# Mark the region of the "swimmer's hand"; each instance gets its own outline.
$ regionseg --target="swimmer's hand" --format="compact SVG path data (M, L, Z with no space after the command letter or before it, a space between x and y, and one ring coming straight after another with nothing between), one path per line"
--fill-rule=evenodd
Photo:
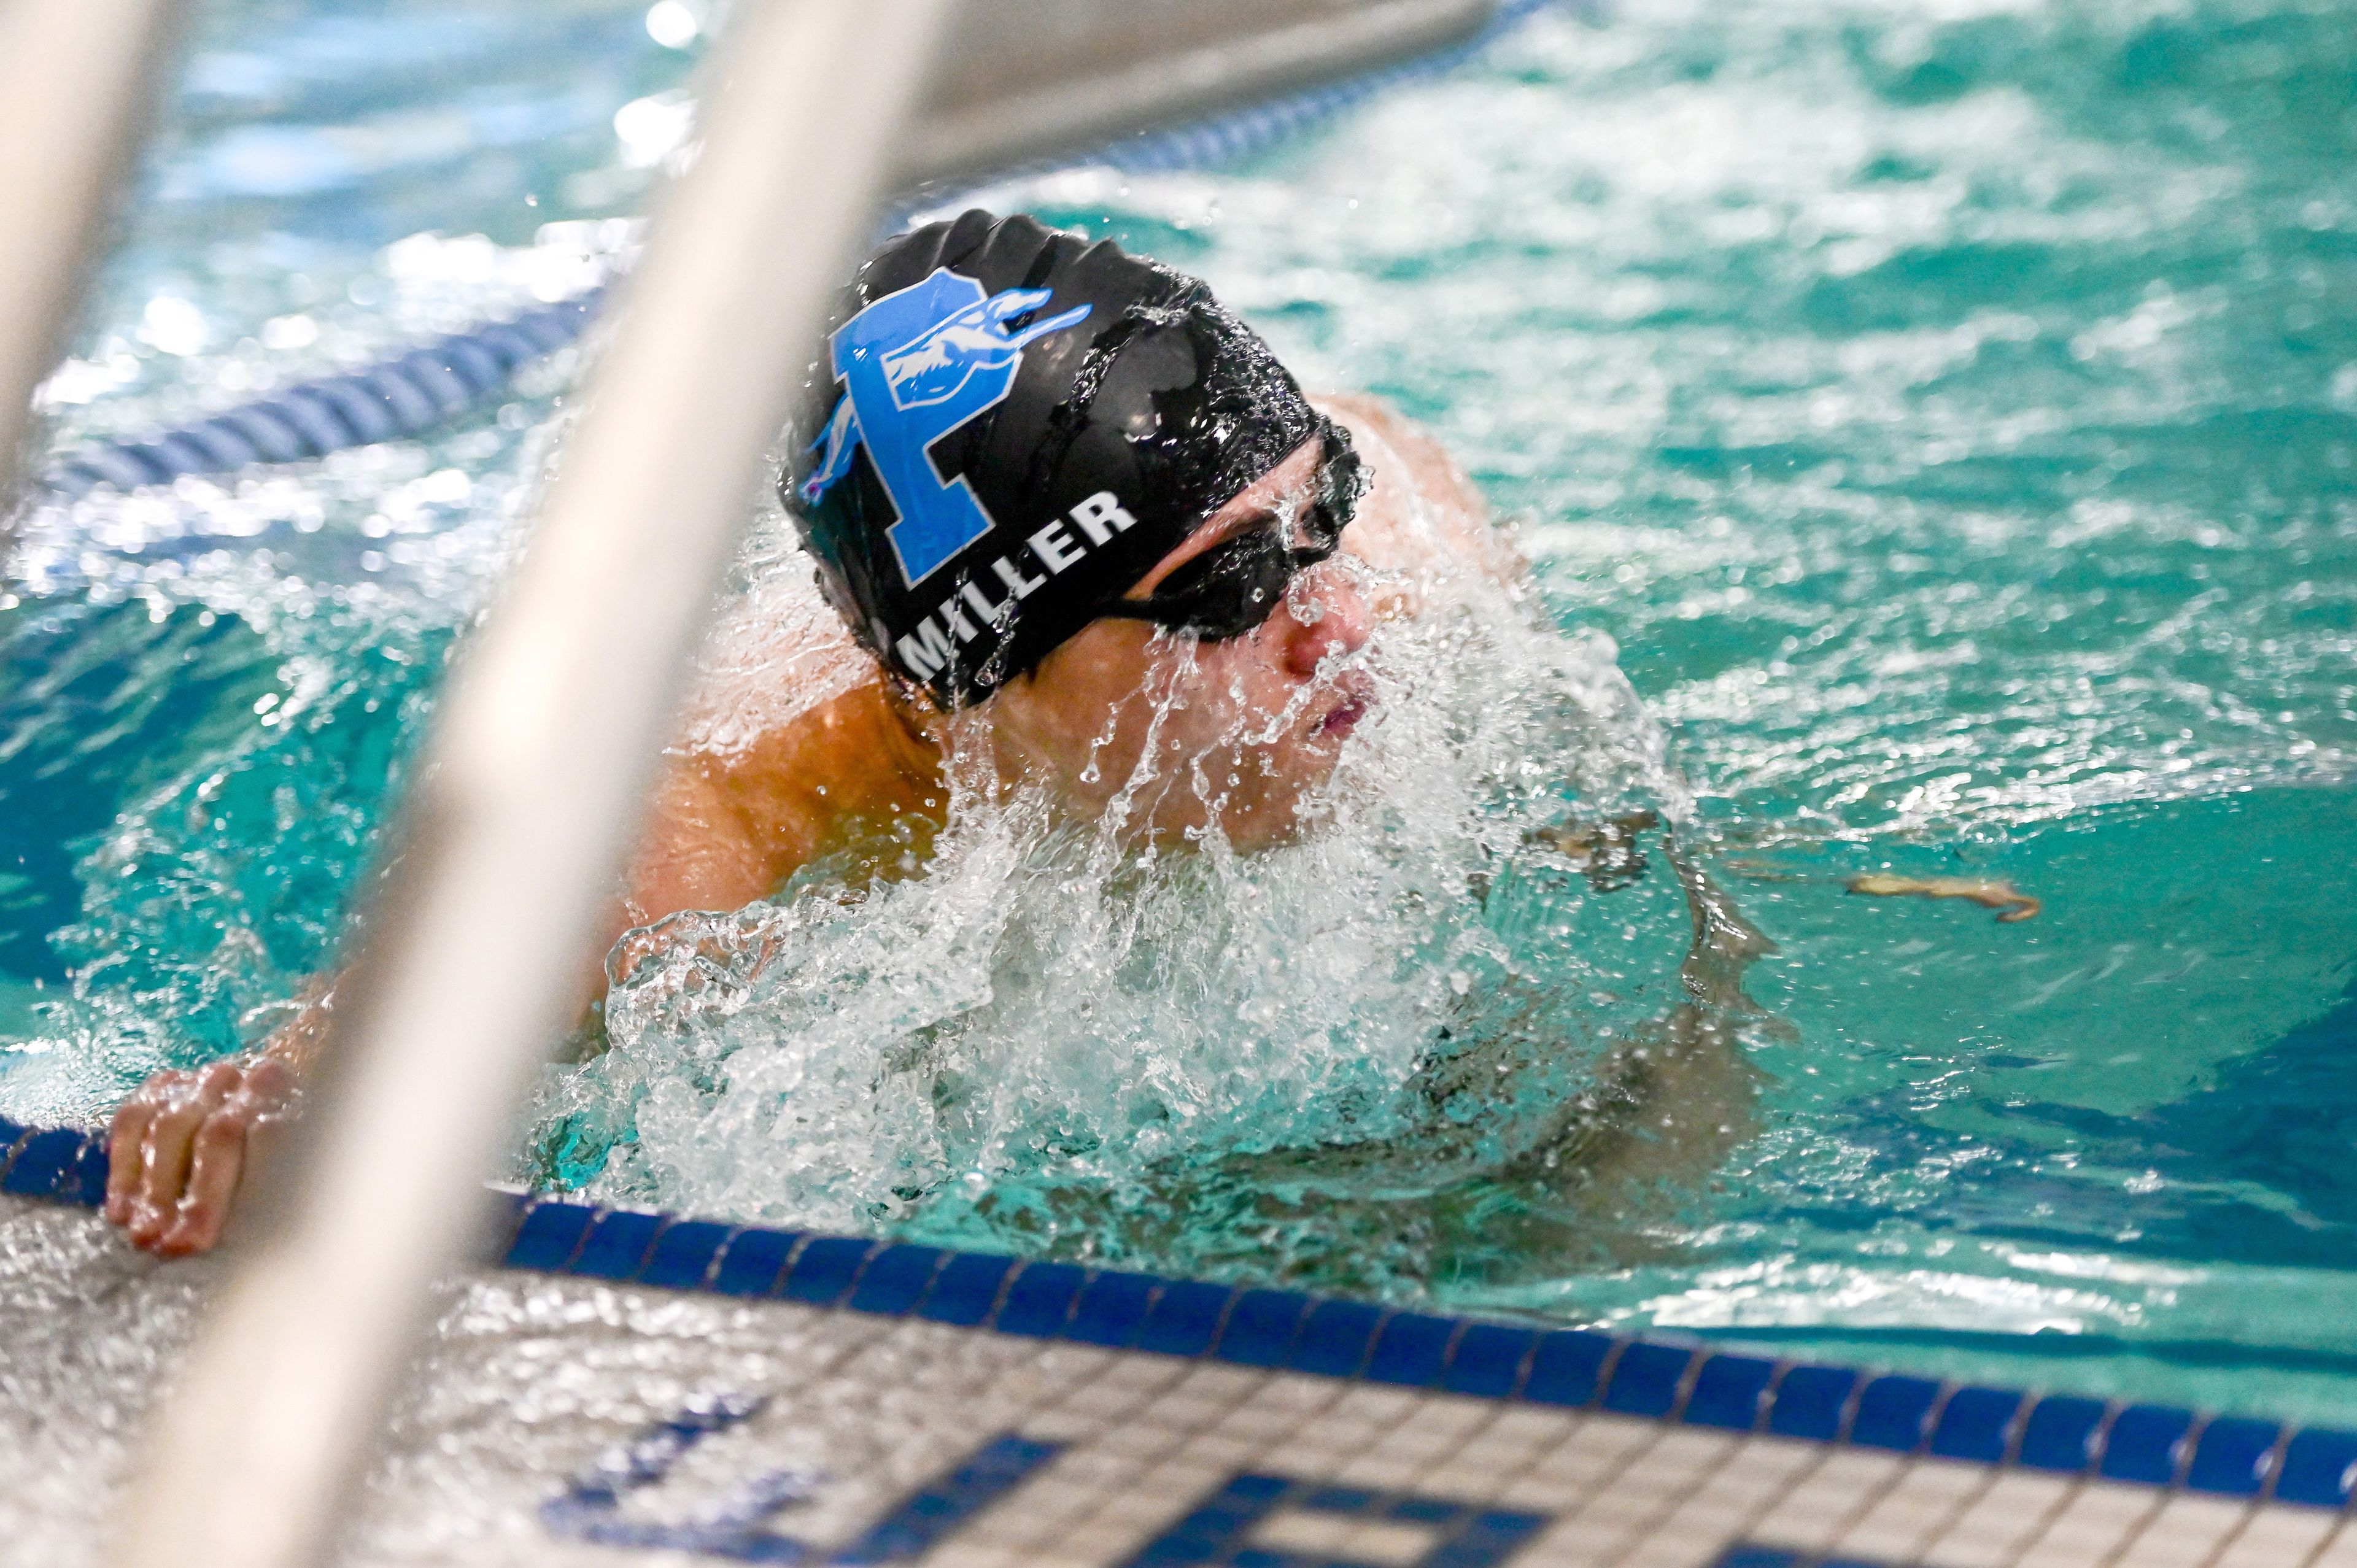
M2042 909L2042 900L2019 891L2009 880L1947 877L1912 878L1884 873L1868 873L1851 877L1846 885L1849 893L1873 897L1921 897L1932 898L1961 898L2000 912L1996 917L1999 923L2017 923L2035 918Z
M134 1244L164 1257L185 1256L210 1250L221 1237L254 1144L290 1117L298 1093L296 1075L285 1062L266 1055L154 1075L119 1107L112 1122L105 1218L124 1229Z

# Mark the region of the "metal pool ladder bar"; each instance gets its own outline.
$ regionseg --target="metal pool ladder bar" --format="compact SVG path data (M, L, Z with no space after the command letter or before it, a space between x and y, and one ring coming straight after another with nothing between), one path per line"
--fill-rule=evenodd
M453 676L403 811L356 960L338 987L330 1048L292 1159L255 1172L231 1273L151 1426L112 1559L118 1568L296 1568L326 1559L443 1275L462 1261L489 1212L479 1184L497 1164L535 1069L566 1026L591 961L597 909L619 875L685 665L825 315L884 196L1393 63L1473 35L1498 0L744 0L705 70L700 156L662 199L522 556Z
M0 550L6 545L5 516L14 478L30 437L30 402L61 354L85 279L99 255L107 210L145 127L180 8L178 0L0 0Z

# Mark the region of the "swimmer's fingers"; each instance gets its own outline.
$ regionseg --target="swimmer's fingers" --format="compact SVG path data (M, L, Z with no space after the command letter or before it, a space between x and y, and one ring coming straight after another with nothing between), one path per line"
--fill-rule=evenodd
M208 1113L193 1137L188 1176L170 1223L154 1243L154 1250L165 1256L181 1256L208 1251L219 1241L246 1169L251 1165L258 1144L277 1128L292 1103L294 1076L280 1063L265 1058L243 1071L241 1081Z
M179 1090L182 1083L193 1075L169 1070L154 1075L124 1100L112 1118L109 1135L109 1172L103 1212L106 1219L118 1225L129 1225L142 1185L145 1168L144 1147L150 1124Z
M141 1146L141 1177L128 1222L129 1236L135 1245L152 1249L172 1223L188 1173L195 1137L207 1117L235 1087L240 1076L235 1065L219 1062L193 1075L181 1075L158 1112L149 1120Z

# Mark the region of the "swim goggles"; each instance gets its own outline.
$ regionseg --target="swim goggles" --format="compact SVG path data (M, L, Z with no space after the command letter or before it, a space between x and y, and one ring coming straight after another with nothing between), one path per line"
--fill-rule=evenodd
M1222 542L1177 567L1146 598L1109 600L1098 609L1098 616L1146 621L1169 630L1190 632L1207 641L1225 640L1246 635L1265 623L1297 575L1334 554L1364 487L1358 457L1346 440L1329 428L1315 495L1289 520L1281 517Z

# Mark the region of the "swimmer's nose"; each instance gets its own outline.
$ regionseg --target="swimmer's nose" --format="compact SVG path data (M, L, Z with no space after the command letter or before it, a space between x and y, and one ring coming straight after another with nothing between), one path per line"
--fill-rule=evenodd
M1284 639L1284 664L1288 672L1305 679L1314 674L1322 660L1338 652L1348 654L1364 646L1372 632L1372 615L1352 573L1340 563L1329 560L1309 569L1297 582L1275 618Z

